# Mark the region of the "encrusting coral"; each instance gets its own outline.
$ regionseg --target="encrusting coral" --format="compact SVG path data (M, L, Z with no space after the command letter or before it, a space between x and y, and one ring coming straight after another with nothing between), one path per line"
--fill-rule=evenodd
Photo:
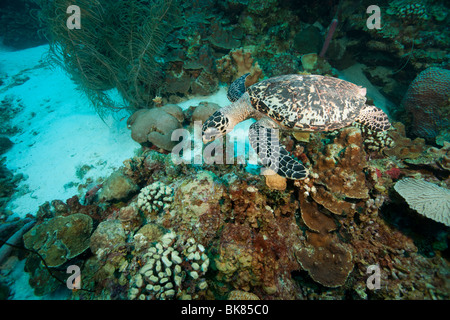
M362 199L367 199L369 196L369 190L366 184L364 169L367 165L366 158L366 154L363 147L363 139L360 128L352 127L348 127L339 131L332 143L324 145L312 143L308 146L308 152L314 164L312 169L318 176L313 180L316 187L316 192L311 193L311 196L322 205L336 214L340 214L355 210L350 203L345 204L342 200L343 198Z
M440 147L426 145L435 139L407 137L404 124L398 123L384 134L378 134L354 123L349 127L329 132L299 133L292 138L282 135L280 142L309 169L309 177L295 182L273 175L257 175L253 167L243 165L177 164L168 152L172 149L171 134L177 128L191 129L193 121L203 121L219 108L213 103L203 102L184 111L174 105L190 94L209 94L217 89L218 79L228 84L242 74L252 73L251 84L262 78L261 65L267 76L300 72L303 61L305 71L333 74L336 60L342 65L351 64L355 48L362 46L372 54L358 56L369 66L363 70L385 90L406 87L413 76L431 65L446 66L446 57L442 53L448 31L444 30L440 38L435 37L437 27L444 26L446 13L436 14L441 5L435 1L425 8L416 6L401 10L401 5L412 0L393 1L383 17L383 29L368 30L365 17L347 0L340 1L338 16L341 22L324 61L310 48L320 46L330 16L314 17L328 9L289 4L278 6L279 1L225 1L218 3L224 14L212 22L196 2L186 2L171 13L175 16L164 49L168 55L155 56L151 40L146 38L155 19L167 20L163 10L144 17L149 7L141 1L115 1L96 13L97 2L81 10L88 28L100 14L115 12L110 18L120 25L127 16L133 26L126 25L112 37L91 37L103 40L94 46L91 41L84 41L85 53L60 40L63 52L74 52L66 58L81 58L79 65L93 67L84 70L98 103L107 102L106 90L118 85L131 109L150 108L137 111L128 121L133 138L142 145L141 150L104 181L87 182L78 189L87 195L81 205L78 197L47 202L37 209L35 234L25 242L39 246L26 253L25 269L30 275L30 284L38 295L52 293L61 285L55 278L67 278L65 266L75 263L81 267L83 289L69 293L72 299L417 299L448 299L450 290L448 252L448 220L441 214L440 223L421 217L421 208L429 212L446 212L441 205L448 197L449 144L445 142L448 132L441 128L435 140ZM380 267L381 289L371 290L367 286L368 266ZM399 190L412 180L415 187L412 201ZM123 65L119 78L109 63L117 58ZM87 248L76 256L64 255L66 242L71 252L81 251L70 246ZM33 250L38 251L49 265L50 274ZM66 13L61 9L52 13L50 22ZM46 4L47 8L62 8L60 0ZM76 41L91 34L74 33ZM169 4L165 1L156 1L162 10ZM380 78L391 73L393 83ZM122 32L131 31L136 35L121 37ZM71 221L79 215L85 223ZM397 74L391 70L397 63L400 69ZM420 194L431 186L434 192ZM397 23L408 23L401 31ZM64 232L64 245L58 241ZM368 41L357 41L362 34ZM13 250L16 260L22 255ZM371 64L381 68L370 71ZM448 119L443 111L440 121ZM140 51L149 43L149 51ZM103 36L110 27L99 31ZM135 33L136 28L143 28L142 33ZM402 97L397 93L397 106ZM394 76L404 82L393 81ZM67 67L80 69L72 64Z
M103 184L103 185L98 194L99 200L105 201L109 201L120 200L126 198L130 194L137 191L138 187L135 182L126 175L121 171L119 170L110 175Z
M121 247L125 245L126 241L126 237L125 230L119 220L107 220L100 223L91 236L89 245L92 252L97 256L99 260L106 259L108 256L108 263L114 265L118 265L121 261L123 254L119 252L123 249Z
M89 216L82 214L74 214L67 216L58 216L36 225L23 236L25 248L36 250L45 260L49 267L56 267L60 266L69 260L79 255L89 248L89 242L93 227L93 221Z
M258 62L254 63L254 59L252 57L252 52L250 49L240 48L238 49L232 50L229 54L216 61L217 67L217 71L219 75L219 79L223 82L230 83L246 73L250 73L245 82L246 88L257 82L262 76L262 70L259 66Z

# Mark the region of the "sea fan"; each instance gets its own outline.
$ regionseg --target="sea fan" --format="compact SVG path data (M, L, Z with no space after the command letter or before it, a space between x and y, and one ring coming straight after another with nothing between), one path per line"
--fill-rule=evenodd
M394 188L406 201L411 209L415 210L420 214L426 216L426 217L444 224L450 227L450 190L445 188L440 187L432 183L420 179L404 178L395 184Z

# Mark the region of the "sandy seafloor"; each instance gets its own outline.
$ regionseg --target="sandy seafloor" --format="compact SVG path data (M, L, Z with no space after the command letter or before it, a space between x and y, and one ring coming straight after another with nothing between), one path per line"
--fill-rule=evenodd
M132 140L126 121L129 114L125 111L119 112L102 120L87 99L72 80L61 68L49 66L45 61L48 45L17 51L0 46L0 76L4 82L0 89L0 101L9 99L18 112L10 123L19 129L19 134L9 137L15 145L1 157L6 157L6 166L16 174L23 174L25 178L20 182L17 192L6 208L14 213L9 218L24 217L28 214L35 215L40 205L47 201L58 199L65 201L75 195L82 196L86 189L78 190L78 186L90 179L95 183L98 179L106 178L126 160L134 156L140 145ZM36 297L28 283L28 274L22 269L26 260L21 260L7 276L7 280L12 284L12 299L64 299L69 292L66 288L48 296ZM340 73L340 78L368 87L368 94L374 98L376 105L386 110L389 102L371 86L363 75L358 64ZM225 87L221 87L216 93L210 96L197 97L178 104L184 110L205 101L216 103L222 106L229 104ZM247 120L236 126L233 132L229 133L241 144L246 138L249 125L255 120ZM85 165L93 167L83 176L79 176L76 171Z
M8 205L8 209L14 212L14 216L23 217L27 214L35 214L39 206L48 201L59 199L64 201L79 193L77 186L90 178L95 182L99 178L105 178L122 165L123 161L134 156L140 145L131 139L130 131L126 126L126 120L129 114L125 110L107 117L104 122L98 115L90 103L66 73L61 68L51 68L43 61L48 49L46 45L21 51L10 51L4 47L0 49L0 70L5 82L0 89L0 101L6 97L14 99L14 104L24 108L11 120L11 125L18 127L20 132L10 138L15 146L5 154L7 167L15 173L22 173L26 177L19 185L19 191ZM202 101L214 102L224 107L228 102L225 88L221 87L217 93L209 97L197 97L179 104L184 109L197 105ZM1 90L14 81L12 77L19 75L30 78L21 85L14 86L5 91ZM82 178L76 171L85 165L93 166Z

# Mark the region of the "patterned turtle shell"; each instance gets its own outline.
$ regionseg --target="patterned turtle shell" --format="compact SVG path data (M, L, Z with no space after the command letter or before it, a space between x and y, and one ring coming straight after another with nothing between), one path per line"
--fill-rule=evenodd
M255 109L268 116L285 128L306 131L328 131L338 129L350 125L359 115L366 102L366 89L349 82L337 78L318 75L300 75L295 74L275 77L259 82L247 88L251 103Z

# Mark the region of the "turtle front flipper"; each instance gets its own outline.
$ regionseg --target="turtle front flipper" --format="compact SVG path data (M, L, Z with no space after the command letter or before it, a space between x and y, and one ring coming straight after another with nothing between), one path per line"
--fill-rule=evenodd
M366 126L372 130L377 131L385 131L391 127L388 117L385 112L378 108L370 105L367 105L361 109L359 116L354 120Z
M249 140L250 144L261 160L264 166L272 170L281 176L291 179L297 180L306 178L308 171L301 163L294 159L284 147L280 143L278 137L278 130L271 126L264 119L252 124L249 129Z
M227 97L231 102L235 102L236 101L244 94L246 90L245 83L246 79L250 74L251 73L247 73L235 80L230 86L227 92Z

